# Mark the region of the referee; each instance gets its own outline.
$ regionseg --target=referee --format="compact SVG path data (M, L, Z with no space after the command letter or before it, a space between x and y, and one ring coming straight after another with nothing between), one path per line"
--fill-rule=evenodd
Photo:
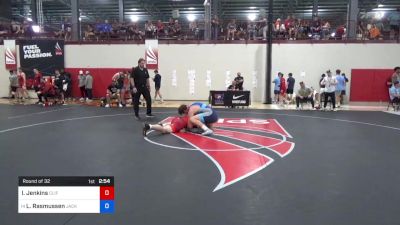
M140 119L139 114L139 101L142 94L145 99L146 101L147 110L146 117L151 118L155 116L151 113L151 103L150 86L150 82L148 70L144 67L145 65L145 61L142 57L138 61L138 65L137 67L132 69L132 74L131 72L130 80L134 97L133 101L135 117L138 121Z

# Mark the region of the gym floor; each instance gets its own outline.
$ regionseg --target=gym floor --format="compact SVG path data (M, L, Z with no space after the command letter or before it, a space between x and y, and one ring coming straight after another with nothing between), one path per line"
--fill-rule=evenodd
M399 115L376 111L342 111L336 112L240 109L218 109L218 115L226 121L218 127L215 136L204 138L194 134L161 135L151 132L146 139L142 135L142 122L156 123L176 114L176 108L154 108L155 119L136 121L131 108L112 109L74 105L43 108L35 105L0 105L0 175L2 182L0 209L1 224L48 225L126 224L155 225L248 225L282 224L333 225L353 224L374 225L399 224L400 180L400 141L400 124ZM86 214L17 214L18 176L115 176L115 213L110 215Z

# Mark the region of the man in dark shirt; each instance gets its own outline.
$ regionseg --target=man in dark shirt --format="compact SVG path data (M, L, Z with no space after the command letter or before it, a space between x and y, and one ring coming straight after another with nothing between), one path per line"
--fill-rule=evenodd
M66 83L66 79L64 74L60 73L59 69L55 70L55 81L54 81L56 88L57 86L57 91L60 95L61 101L63 105L67 105L65 103L65 95L64 84Z
M118 81L115 81L115 80L108 86L107 90L106 99L106 103L105 107L108 108L110 107L111 99L117 99L119 104L120 109L122 107L121 100L120 89L118 87Z
M161 82L161 76L158 72L158 70L156 70L154 71L155 75L153 79L153 80L155 84L155 94L153 102L154 101L155 101L158 95L160 97L160 101L162 104L163 100L162 96L160 92Z
M239 73L238 71L237 76L234 80L236 83L236 89L240 90L241 91L243 90L243 86L244 78L242 77L240 71Z
M289 76L287 80L287 85L288 85L286 93L287 93L289 102L293 101L292 100L292 97L295 83L295 79L291 76L293 76L292 73L289 73L288 76Z
M138 65L137 67L132 69L132 71L130 79L131 84L133 93L135 93L134 98L134 107L135 117L138 121L140 119L139 114L139 104L140 96L143 95L146 101L147 110L146 117L154 117L151 112L151 103L150 88L149 75L148 70L144 67L145 65L145 61L142 57L138 61Z

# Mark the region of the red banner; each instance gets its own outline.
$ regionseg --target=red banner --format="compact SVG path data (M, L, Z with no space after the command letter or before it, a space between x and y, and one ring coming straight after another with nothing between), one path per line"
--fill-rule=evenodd
M146 48L145 52L145 56L146 64L147 69L154 69L152 70L158 69L158 40L146 40L145 43Z
M7 70L16 70L17 68L17 64L16 49L15 40L4 40L5 56L5 66Z

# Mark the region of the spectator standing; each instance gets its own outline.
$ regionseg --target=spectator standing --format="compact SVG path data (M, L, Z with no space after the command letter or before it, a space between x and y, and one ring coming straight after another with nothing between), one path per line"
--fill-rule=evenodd
M300 88L297 93L296 98L296 109L300 109L300 102L305 103L309 101L309 103L310 101L313 109L314 107L314 100L312 96L313 96L313 91L309 88L305 86L304 82L300 82Z
M126 102L127 96L126 98L127 94L129 97L130 89L130 82L129 78L128 73L129 72L125 71L123 73L123 88L121 90L121 103L123 106L124 107L126 106Z
M19 85L18 94L23 101L24 98L28 98L29 96L26 85L26 75L20 67L18 70L18 77Z
M242 77L240 72L237 73L237 78L236 76L234 80L236 83L236 89L242 91L243 91L243 88L244 78Z
M220 27L220 22L217 15L214 15L214 16L211 22L212 32L212 39L214 40L218 40L219 33Z
M65 80L65 82L63 86L63 89L65 89L65 96L64 96L66 100L71 100L72 86L71 74L68 72L66 72L62 67L60 70L60 73L64 76Z
M322 82L326 76L325 74L322 74L320 79L319 80L319 86L320 88L319 95L316 95L316 100L319 107L320 107L320 101L321 103L324 96L325 89L325 85L323 84L322 83Z
M335 71L338 73L339 71L339 74L336 75L337 84L336 87L336 100L338 108L342 105L344 100L344 96L346 95L346 83L349 81L344 73L340 74L340 71L340 70Z
M9 78L11 91L11 98L19 99L17 98L19 98L18 91L19 86L18 77L16 73L12 70L9 70L10 74Z
M281 73L280 84L280 100L278 100L282 103L280 104L285 104L286 102L285 97L286 99L286 92L287 90L286 81L284 77L284 74Z
M327 76L321 81L321 85L325 85L324 98L324 110L326 110L326 108L328 101L329 96L331 99L333 111L336 111L336 105L335 90L337 82L335 78L332 76L331 71L328 70L327 72Z
M79 84L78 84L80 91L81 96L80 100L81 102L85 101L86 97L87 97L85 87L86 81L86 77L83 72L82 70L79 71L78 80Z
M274 102L277 103L279 102L280 86L280 81L281 73L279 72L277 77L274 79L272 83L274 83Z
M397 110L399 109L400 99L400 82L398 81L396 81L389 90L390 96L390 100L391 98L392 103L397 105Z
M232 40L236 39L235 38L235 34L237 29L236 21L233 19L234 20L230 20L232 21L228 23L227 28L227 40L231 39Z
M34 75L34 79L33 84L35 92L37 95L39 99L39 102L38 100L37 104L42 103L43 103L41 98L39 98L39 91L41 90L43 81L43 77L42 75L39 71L39 70L35 68L34 70L33 68Z
M261 25L259 25L263 28L262 29L263 40L266 40L267 38L267 34L268 26L267 19L265 18L263 18L262 22L261 20Z
M160 99L161 104L162 102L163 104L163 99L160 91L161 85L161 76L158 71L159 70L156 70L154 71L155 75L153 79L153 80L155 84L155 94L153 102L154 101L155 101L158 95Z
M142 57L138 61L138 65L137 67L132 69L131 77L130 80L134 95L134 99L133 101L135 117L138 121L140 119L139 114L139 102L141 95L143 95L146 101L147 110L146 117L150 117L148 118L154 117L152 113L151 102L149 74L147 68L145 68L145 61Z
M66 82L66 80L64 74L61 74L59 70L55 70L55 79L54 83L57 88L60 95L61 99L63 105L67 105L65 103L65 94L64 85Z
M287 83L287 87L288 85L287 89L286 94L287 92L289 102L293 101L292 100L293 93L295 84L295 79L293 78L293 74L291 73L288 74Z
M89 102L91 102L93 97L92 94L93 82L93 78L89 71L86 71L85 82L85 87L87 99L86 101Z

